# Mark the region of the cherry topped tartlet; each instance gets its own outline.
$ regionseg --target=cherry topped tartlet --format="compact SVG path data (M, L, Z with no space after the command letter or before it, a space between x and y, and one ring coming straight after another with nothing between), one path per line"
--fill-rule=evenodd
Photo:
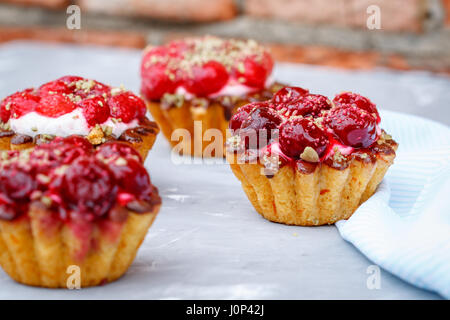
M258 213L267 219L276 222L295 225L316 225L331 224L339 220L349 218L358 207L373 194L393 161L398 144L380 127L380 117L375 104L367 98L355 93L345 92L337 95L332 101L323 95L313 94L301 87L285 87L277 92L271 100L248 104L240 108L230 121L230 128L233 132L233 136L227 140L227 158L233 172L240 181L247 196Z
M21 150L41 143L50 141L56 137L64 137L72 135L83 135L92 145L99 145L108 141L120 140L128 143L135 147L144 159L151 148L159 131L157 124L146 117L146 107L144 101L139 97L121 87L113 88L97 81L75 76L65 76L56 80L46 83L35 89L32 88L17 92L3 99L0 103L0 150Z
M182 150L177 150L181 153L207 157L212 156L221 157L225 154L222 145L209 154L204 154L210 140L204 134L209 129L218 129L225 138L229 120L237 108L250 102L268 100L282 85L273 82L271 75L273 67L273 60L268 51L253 40L223 39L209 36L172 41L165 45L156 47L150 46L144 51L141 67L141 91L146 100L148 108L164 134L173 147L180 144L176 135L172 138L172 133L177 129L186 129L192 137L181 142Z
M159 210L161 203L157 188L153 186L138 152L129 145L122 142L107 142L95 149L88 140L80 136L70 136L65 138L57 137L48 143L22 150L1 151L0 164L0 266L16 281L29 285L55 288L76 286L78 281L70 275L77 271L80 287L93 286L116 280L126 272Z

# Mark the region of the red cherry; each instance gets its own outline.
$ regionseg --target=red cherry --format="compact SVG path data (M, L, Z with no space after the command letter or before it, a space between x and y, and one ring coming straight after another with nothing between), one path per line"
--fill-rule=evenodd
M314 94L307 94L299 96L294 100L289 100L283 103L277 104L275 107L282 115L288 118L292 116L312 116L316 117L321 115L321 111L331 109L332 106L328 98L322 95Z
M325 120L327 124L334 132L343 144L357 148L366 148L372 145L377 140L376 119L366 111L353 105L345 106L332 109Z
M33 176L30 170L28 170L20 166L19 162L14 162L0 169L0 193L13 201L21 202L28 201L30 195L36 188L36 184Z
M267 107L257 107L249 114L246 120L242 123L240 133L241 138L245 139L245 144L247 148L254 149L263 147L267 144L272 137L272 130L276 130L281 123L282 119L274 110Z
M61 179L55 179L50 188L51 192L59 195L69 210L72 211L71 215L72 219L82 219L90 221L96 218L105 215L114 205L117 193L117 188L112 174L104 164L94 158L86 157L80 157L66 169Z
M253 57L248 57L244 59L243 64L243 71L239 67L234 71L235 77L240 82L250 87L260 89L264 89L265 85L267 79L271 73L273 68L273 61L271 57L268 53L264 53L260 59Z
M228 73L224 66L218 62L214 61L210 61L200 66L196 65L192 66L192 77L187 77L185 84L186 90L193 94L197 96L206 96L216 92L223 88L228 80Z
M118 157L122 157L126 159L136 159L140 162L142 162L142 158L137 151L126 143L112 142L108 142L103 144L98 148L96 150L96 154L98 158L103 159L114 159Z
M310 147L314 149L320 157L323 155L329 142L326 132L315 124L311 119L303 118L293 118L284 123L280 127L279 140L281 149L287 156L298 159L306 147Z
M134 195L136 199L143 200L150 200L153 188L151 184L149 176L146 170L139 160L129 158L124 161L119 161L124 158L119 158L115 161L111 161L108 165L110 169L113 173L115 178L118 182L120 190L124 191L127 193Z
M377 124L381 120L377 109L375 104L373 103L367 98L356 93L348 92L344 92L335 96L333 102L338 106L351 105L355 105L359 108L364 110L368 112L369 114L374 115L377 120Z
M109 118L110 114L110 110L108 104L102 96L96 96L91 98L85 99L78 104L82 109L83 114L87 122L90 126L94 126L97 124L101 124L105 122Z
M35 110L40 100L39 96L33 95L33 89L27 89L23 91L15 93L5 98L0 105L0 114L2 122L7 122L12 115L15 118L21 117L22 115L26 114Z
M57 93L60 94L69 94L73 92L73 91L64 81L60 80L56 80L47 83L40 86L39 91L39 93L41 97Z
M82 80L84 80L84 78L77 76L73 76L67 75L69 76L64 76L56 80L62 81L68 85L72 84L77 81Z
M68 96L64 96L59 94L53 94L42 97L39 104L36 108L36 112L45 116L51 117L55 118L71 112L76 108L76 105L70 100Z
M93 151L93 147L92 145L85 137L77 135L73 135L66 137L60 142L69 145L74 145L74 146L82 148L86 153L89 153Z
M248 104L241 107L236 111L238 112L234 114L230 120L229 124L229 128L233 130L236 130L241 128L242 122L246 120L253 109L257 107L266 107L269 105L265 102L254 102L249 104Z
M112 118L121 119L124 123L128 123L133 120L144 115L145 115L146 109L145 103L139 97L135 95L130 92L123 92L111 97L108 102L110 110L110 114Z
M272 99L272 101L276 104L283 103L289 101L295 100L300 97L309 93L309 90L301 88L302 87L284 87L275 93Z

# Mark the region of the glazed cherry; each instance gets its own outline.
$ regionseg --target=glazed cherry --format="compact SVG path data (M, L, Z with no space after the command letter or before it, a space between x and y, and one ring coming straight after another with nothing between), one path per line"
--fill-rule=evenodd
M254 149L260 148L265 146L273 138L272 135L273 134L272 130L276 130L281 123L282 119L274 110L267 107L257 107L249 114L246 120L242 123L240 133L241 138L245 139L245 144L247 148Z
M329 128L330 127L343 144L357 148L366 148L371 146L377 139L376 119L366 111L355 106L351 105L352 106L344 106L332 109L329 113L325 120Z
M18 162L13 162L5 167L4 166L0 172L0 192L2 195L15 202L21 202L28 201L29 196L36 189L36 184L31 169L26 169L20 166Z
M101 124L105 122L109 118L110 114L110 109L105 99L101 96L93 96L95 97L85 99L81 101L78 105L82 108L82 112L87 122L91 127L97 124Z
M0 107L0 115L2 122L6 123L11 116L17 118L27 113L34 111L37 107L41 98L33 93L33 89L27 89L21 92L17 92L7 97L1 102Z
M228 73L224 66L218 62L214 61L210 61L200 66L198 65L192 65L192 75L187 78L185 82L185 86L187 91L197 96L206 96L214 93L218 91L224 87L228 80Z
M280 126L279 141L281 149L287 156L298 159L304 151L306 147L310 147L315 150L319 157L323 155L329 143L329 140L325 131L316 125L311 119L303 118L294 118L287 121Z
M254 102L240 107L230 120L229 124L229 128L233 130L236 130L241 128L242 122L246 120L253 109L257 107L266 107L269 105L265 102Z
M139 160L130 158L126 159L118 156L114 161L111 161L108 165L118 183L120 190L132 195L135 199L142 200L150 200L152 191L152 186L146 170Z
M108 102L110 110L110 114L112 118L121 119L124 123L128 123L138 117L142 117L145 115L146 109L145 103L138 97L130 92L122 92L122 93L115 95L110 98Z
M89 221L106 214L113 207L117 193L117 189L113 175L103 163L91 157L80 157L66 169L64 174L59 181L56 180L51 186L51 192L58 194L66 205L68 209L72 211L71 219L83 219Z
M72 145L79 147L85 151L87 153L91 153L93 149L93 147L91 143L85 138L81 136L77 135L72 135L61 139L61 144ZM53 141L54 144L58 142L60 138L56 138L54 142Z
M264 52L260 58L250 57L245 58L243 62L237 62L242 64L242 68L237 67L234 71L234 75L237 80L241 83L253 88L262 89L265 87L265 83L267 78L271 73L273 68L273 61L268 53Z
M98 147L96 151L96 156L100 159L106 159L104 160L112 159L112 160L118 157L122 157L126 159L137 159L140 163L142 160L140 154L133 148L126 143L112 142L107 142Z
M55 118L71 112L77 107L68 97L60 94L53 94L42 97L39 104L36 108L36 112L42 115Z
M275 108L284 116L288 118L292 116L311 116L315 117L320 116L322 111L329 110L332 106L328 98L322 95L314 94L307 94L299 96L294 100L291 100L275 105Z
M300 97L309 93L309 91L300 87L284 87L275 93L272 99L272 101L276 104L284 103L285 102L298 99Z
M342 106L355 105L359 108L364 110L368 112L369 114L374 115L378 124L380 121L380 117L377 109L375 104L373 103L367 98L358 94L350 92L343 92L343 93L336 95L333 101L337 106Z

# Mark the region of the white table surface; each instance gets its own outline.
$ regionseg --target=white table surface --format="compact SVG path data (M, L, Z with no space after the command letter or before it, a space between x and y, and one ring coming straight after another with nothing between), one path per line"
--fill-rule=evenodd
M153 182L158 188L163 199L163 206L158 216L128 273L117 282L100 287L70 291L33 288L17 284L0 269L0 299L268 299L440 299L437 295L414 287L382 270L380 290L368 290L366 283L368 276L367 269L372 263L350 244L342 239L334 226L308 228L281 225L266 221L255 212L244 195L239 183L226 164L206 165L176 165L171 162L168 144L161 134L146 163ZM19 42L0 45L0 97L30 86L35 86L63 75L74 74L93 78L111 85L124 85L135 92L139 92L139 51L104 48ZM352 90L367 95L381 107L429 116L449 125L450 79L423 73L407 73L378 70L373 72L354 72L298 65L277 65L275 73L277 80L305 86L314 92L331 95L344 90Z

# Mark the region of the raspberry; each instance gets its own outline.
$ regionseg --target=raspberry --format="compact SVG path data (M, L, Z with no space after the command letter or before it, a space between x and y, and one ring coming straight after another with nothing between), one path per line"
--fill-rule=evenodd
M332 109L325 119L327 124L334 132L343 144L357 148L366 148L372 145L377 140L376 119L366 111L353 105L348 105Z
M274 94L272 101L276 104L283 103L289 101L298 99L301 96L305 95L309 93L309 91L300 87L284 87Z
M73 93L73 90L69 88L69 86L63 81L59 80L55 80L42 85L39 89L39 93L41 97L53 94L68 94Z
M366 111L377 119L377 124L381 120L377 109L375 104L373 103L367 98L358 94L350 92L343 92L343 93L336 95L333 101L336 105L336 106L355 105L359 108Z
M55 118L71 112L76 108L76 105L70 100L68 96L57 94L53 94L42 97L39 104L36 108L36 112L45 116L51 117Z
M242 123L240 133L241 138L245 139L245 144L247 148L254 149L260 148L265 146L272 138L272 130L276 130L278 126L282 121L281 117L273 110L267 107L257 107L249 114L246 120Z
M238 65L234 71L234 75L237 80L241 83L253 88L262 89L265 87L265 83L267 78L271 73L273 68L273 61L269 54L265 52L262 56L261 61L256 61L254 57L249 57L245 58L243 62L238 62Z
M300 95L297 99L288 101L277 105L275 107L282 115L288 118L292 116L312 116L316 117L321 115L321 111L330 109L332 106L328 98L322 95L312 94L308 94L304 95Z
M295 118L287 121L280 126L279 141L281 150L290 157L298 159L304 151L306 147L310 147L315 150L319 157L323 155L329 142L326 132L315 124L311 119L303 118Z
M223 65L215 61L209 61L201 66L197 65L192 66L192 76L187 78L185 82L185 86L188 91L193 94L197 96L206 96L210 94L214 93L218 91L227 83L228 79L228 75L227 71Z
M92 127L97 124L101 124L105 122L109 118L110 114L110 110L108 105L105 100L102 96L97 96L83 100L78 104L82 109L83 114L88 124Z
M260 106L264 107L268 106L268 104L264 102L254 102L240 107L230 120L229 124L229 128L233 130L241 129L240 128L241 126L243 121L246 120L251 111L256 107Z
M67 168L61 179L55 179L50 186L51 193L59 194L63 202L72 213L71 218L76 220L83 219L88 221L92 221L97 217L101 217L107 213L112 207L115 202L117 191L117 187L113 175L103 163L94 158L86 157L80 157Z
M134 119L138 117L142 117L145 115L146 109L145 103L138 97L130 92L123 92L111 97L108 102L110 110L110 114L112 118L121 119L124 123L128 123Z
M3 122L7 122L11 116L17 118L27 113L34 111L38 105L40 98L33 94L33 89L27 89L23 91L15 93L11 95L4 99L0 105L0 117Z

